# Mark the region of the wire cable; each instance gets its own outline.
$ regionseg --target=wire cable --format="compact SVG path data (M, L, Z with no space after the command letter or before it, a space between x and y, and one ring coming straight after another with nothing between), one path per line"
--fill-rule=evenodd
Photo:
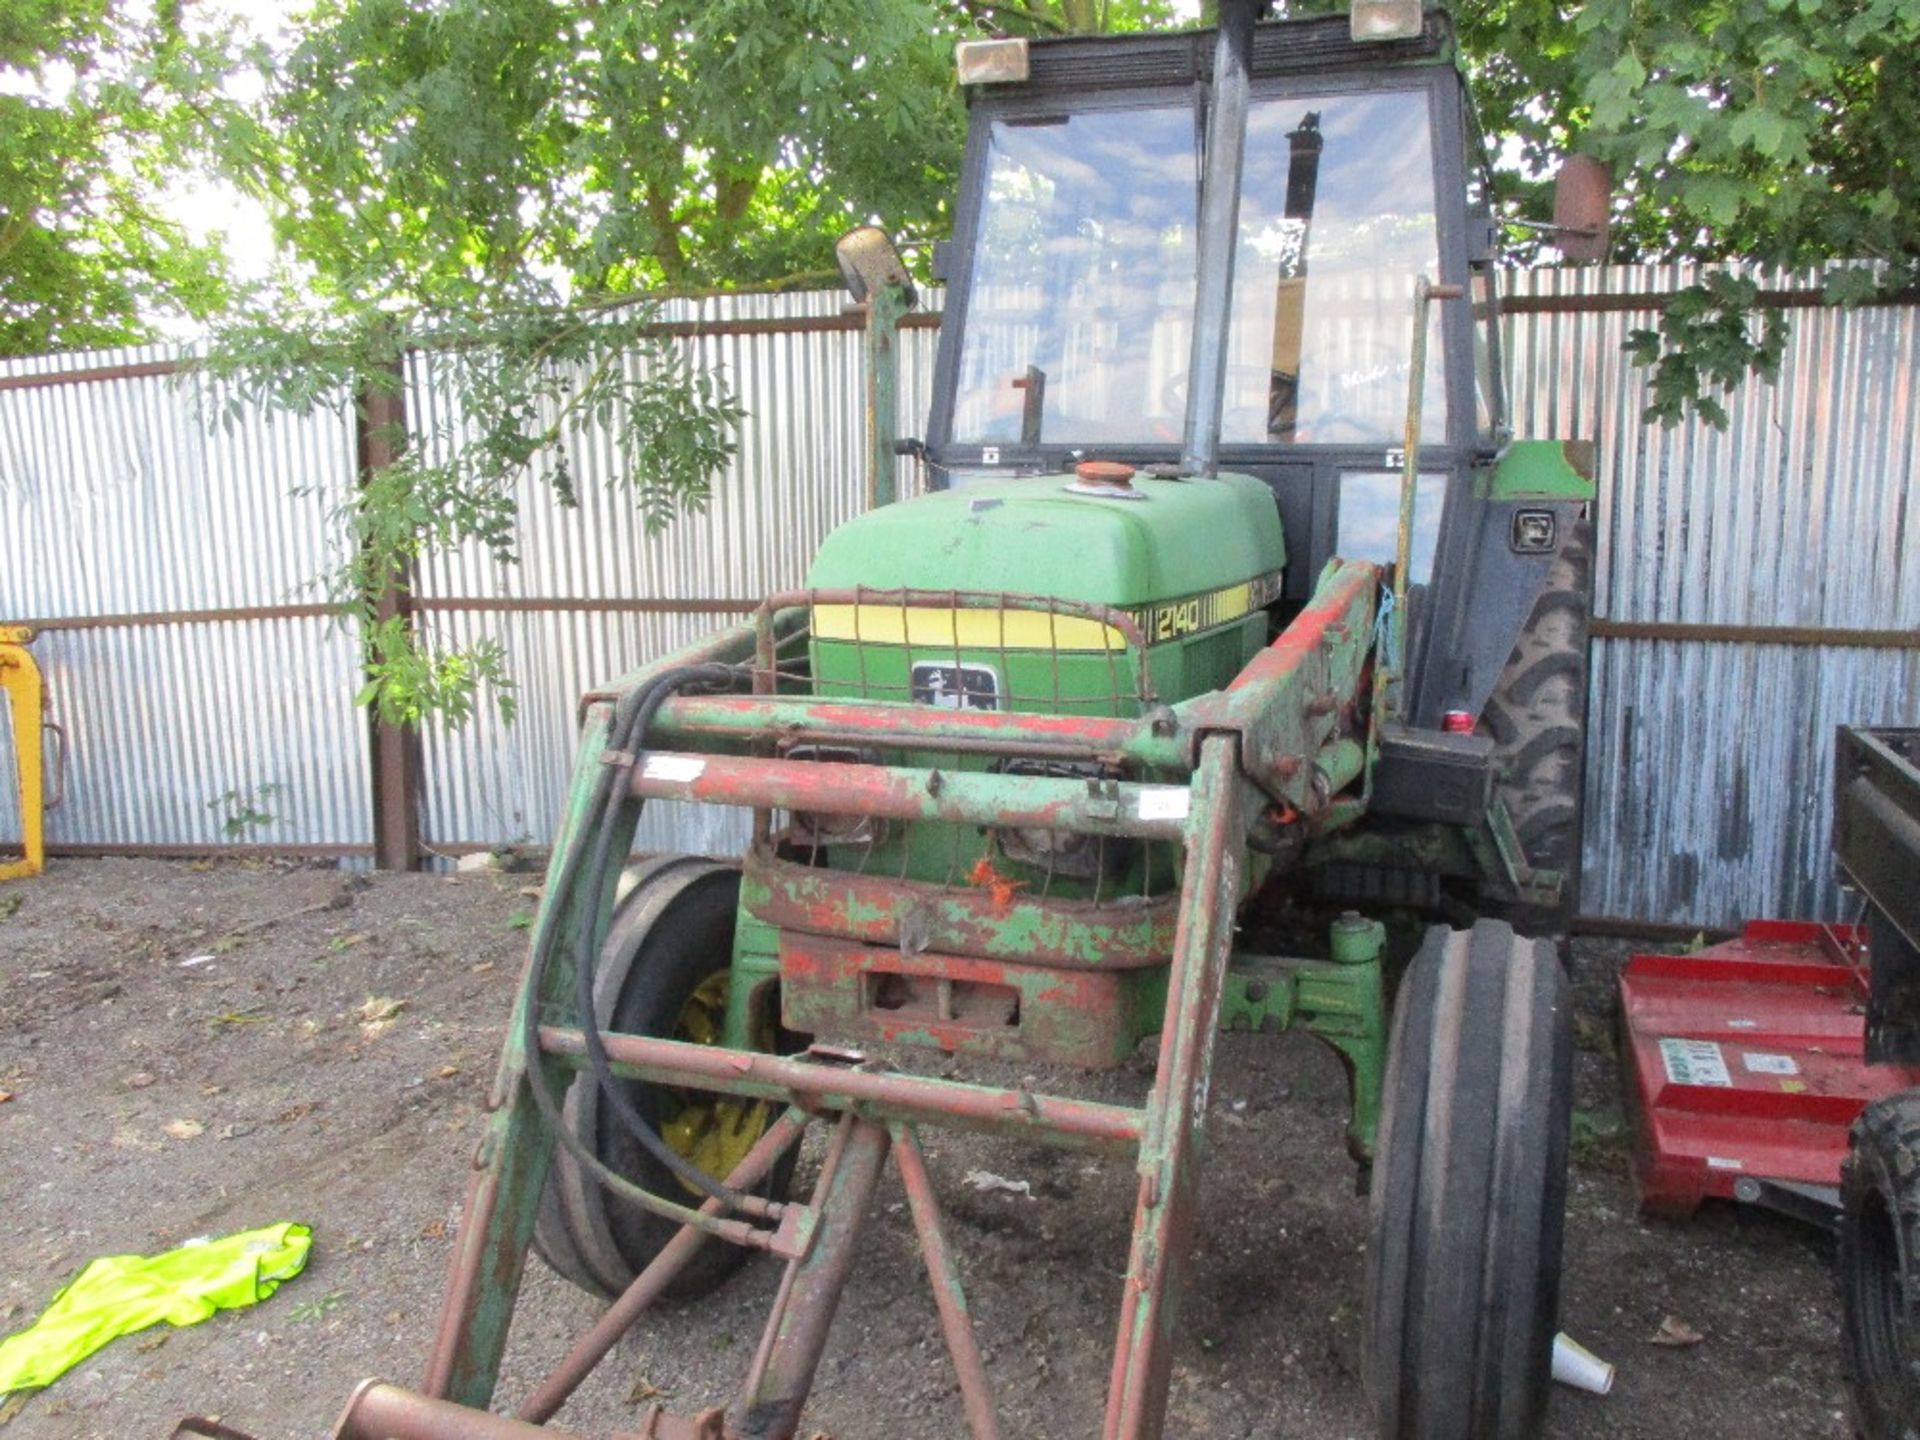
M730 689L738 685L742 673L730 666L710 664L664 671L621 697L610 726L606 754L613 757L598 776L587 809L590 816L598 811L589 870L604 883L613 834L629 791L631 772L638 758L637 747L661 705L676 690L697 684ZM526 1078L536 1104L564 1149L606 1189L647 1211L730 1238L754 1229L742 1222L717 1219L654 1194L611 1169L579 1136L575 1135L545 1077L539 1040L540 1004L557 937L550 931L540 936L530 960L521 1040L528 1059ZM624 1127L673 1174L701 1192L738 1211L744 1197L672 1150L632 1105L605 1052L593 1004L594 928L590 918L579 929L575 954L581 1027L593 1077ZM580 842L567 850L548 897L548 914L563 915L578 884L589 847Z

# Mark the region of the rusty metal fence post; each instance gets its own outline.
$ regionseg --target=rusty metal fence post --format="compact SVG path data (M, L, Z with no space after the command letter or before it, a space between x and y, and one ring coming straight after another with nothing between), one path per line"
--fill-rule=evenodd
M384 870L417 870L423 855L421 821L421 744L417 729L383 720L376 709L369 711L372 809L375 866ZM359 482L362 491L380 471L395 463L406 441L405 362L396 359L390 370L390 383L366 383L354 398L355 436ZM387 575L366 601L376 624L398 619L411 628L411 575Z

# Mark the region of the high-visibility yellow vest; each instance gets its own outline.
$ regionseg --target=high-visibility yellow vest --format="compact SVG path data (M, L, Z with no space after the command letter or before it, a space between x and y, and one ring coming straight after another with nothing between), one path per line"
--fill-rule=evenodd
M196 1324L220 1310L249 1306L272 1295L280 1283L303 1270L312 1243L310 1227L296 1223L283 1223L209 1240L194 1241L161 1254L112 1256L94 1260L57 1296L33 1325L0 1342L0 1393L44 1387L114 1339L163 1321L179 1326Z

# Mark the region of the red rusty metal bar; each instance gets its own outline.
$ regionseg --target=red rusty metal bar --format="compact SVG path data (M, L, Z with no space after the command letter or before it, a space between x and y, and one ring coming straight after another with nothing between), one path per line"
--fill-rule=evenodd
M884 1119L940 1121L967 1128L1014 1134L1044 1143L1084 1142L1101 1148L1128 1149L1138 1143L1145 1122L1142 1110L1098 1102L819 1062L628 1034L606 1033L601 1037L616 1074L660 1083L789 1102L800 1096L817 1108L854 1112ZM586 1048L577 1030L542 1026L541 1051L580 1063Z
M748 598L674 597L639 598L615 597L434 597L402 596L398 605L401 613L478 612L545 613L629 613L726 616L752 614L761 602ZM31 617L19 622L44 631L70 631L321 618L345 618L354 614L351 606L320 603L286 604L124 612L71 616Z
M968 709L947 710L905 702L818 700L789 696L682 696L667 699L657 714L649 733L665 745L716 739L769 738L860 746L917 746L978 753L1071 758L1131 758L1156 768L1187 769L1182 745L1175 735L1159 733L1151 721Z
M581 1440L571 1432L559 1431L492 1414L371 1379L358 1387L332 1433L333 1440Z
M523 613L578 612L734 616L754 613L760 602L749 598L668 597L649 598L544 596L526 597L414 597L406 605L415 612L492 612Z
M1920 649L1920 629L1749 625L1629 620L1597 616L1589 622L1594 638L1662 640L1693 643L1771 645L1804 648ZM743 598L672 597L649 599L557 597L412 597L401 600L405 612L625 613L728 616L755 613L761 602ZM350 607L320 603L289 604L26 617L18 623L43 631L77 631L347 617ZM1119 744L1106 742L1120 731L1138 732L1141 721L984 711L939 712L939 724L933 731L948 749L956 741L1016 719L1027 734L1029 722L1044 721L1102 736L1084 747L1078 742L1062 741L1063 752L1123 753ZM659 724L675 737L730 734L736 727L729 709L745 697L678 698L663 707ZM871 717L844 731L804 731L810 741L880 739L865 732L891 722L887 702L870 702ZM828 711L841 702L817 702L807 707ZM1143 737L1137 744L1149 750L1164 748ZM1185 760L1175 752L1168 765L1185 768ZM1008 753L1042 755L1043 750L1022 748ZM970 747L994 754L983 741ZM684 718L674 715L675 706L686 706ZM806 704L787 698L782 704Z
M649 1306L653 1304L691 1260L708 1237L693 1226L682 1227L588 1331L579 1338L562 1361L519 1408L518 1418L533 1423L542 1423L556 1412ZM800 1138L808 1121L804 1112L791 1108L767 1130L724 1180L727 1188L742 1192L756 1187L783 1154ZM718 1215L723 1207L719 1200L710 1198L700 1207L703 1214Z
M1173 891L1150 897L1130 895L1112 900L1041 900L1018 893L997 898L988 890L862 874L777 859L768 845L751 849L742 872L749 913L783 930L838 937L874 946L899 948L903 920L923 927L927 948L946 953L1071 969L1121 970L1165 964L1171 955L1178 897Z
M362 1383L332 1434L334 1440L582 1440L574 1432L536 1426L373 1380ZM724 1411L711 1408L688 1418L673 1414L655 1404L640 1412L637 1429L618 1432L610 1440L723 1440Z
M352 613L350 606L308 603L257 606L129 612L57 617L30 617L16 622L38 630L53 631L72 631L117 628L142 628L195 623L219 623L314 618L344 618Z
M198 362L190 360L163 360L71 369L0 377L0 392L53 387L66 384L81 384L174 375L195 367Z
M477 1153L466 1202L461 1214L458 1235L448 1261L448 1276L435 1333L431 1342L422 1387L430 1397L442 1398L449 1392L466 1343L468 1318L477 1308L487 1286L481 1272L494 1259L477 1248L476 1239L488 1235L500 1194L498 1163L483 1163ZM505 1281L509 1297L518 1292L518 1261Z
M820 1218L809 1253L790 1262L779 1302L769 1320L760 1352L728 1428L728 1435L743 1440L789 1440L796 1432L891 1146L891 1136L883 1126L851 1116L843 1117L839 1160L816 1186L812 1203Z
M830 315L676 321L659 322L642 328L642 334L674 338L692 338L858 332L864 325L864 318L857 311ZM940 324L939 312L913 312L899 318L898 324L901 329L938 329ZM761 293L779 295L787 292L771 291ZM729 295L737 292L718 291L712 293Z
M890 1126L894 1142L894 1153L926 1264L943 1333L955 1367L969 1429L975 1440L1000 1440L989 1379L976 1342L960 1277L944 1235L938 1204L914 1129L908 1125Z
M785 1269L768 1312L769 1318L756 1345L743 1386L743 1393L756 1393L762 1383L771 1360L777 1334L777 1322L789 1303L797 1275L797 1264L790 1263ZM817 1201L828 1193L842 1161L852 1129L853 1116L843 1115L836 1124L825 1153L811 1199Z
M1502 314L1564 314L1660 311L1668 307L1677 291L1631 291L1623 292L1501 296L1498 307ZM1759 309L1809 309L1836 308L1820 288L1761 289L1755 303ZM1866 307L1902 307L1920 304L1920 290L1904 289L1856 302Z
M1243 878L1244 809L1233 738L1215 735L1205 740L1195 785L1198 811L1190 844L1159 1059L1138 1161L1140 1186L1103 1431L1104 1440L1149 1440L1162 1435L1180 1288L1188 1268L1198 1187L1198 1162L1222 992Z
M1070 778L693 754L649 750L633 771L632 792L641 797L848 816L867 816L1005 828L1051 829L1090 834L1176 840L1182 835L1188 787Z
M1906 629L1744 625L1630 620L1595 617L1590 621L1590 632L1595 638L1724 644L1910 650L1920 649L1920 625Z

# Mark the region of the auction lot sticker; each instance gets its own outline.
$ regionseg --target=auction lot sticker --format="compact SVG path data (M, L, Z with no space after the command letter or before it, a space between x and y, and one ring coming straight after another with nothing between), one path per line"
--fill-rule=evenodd
M1720 1087L1731 1087L1731 1078L1720 1046L1712 1041L1678 1038L1662 1038L1659 1043L1668 1081L1680 1085Z

